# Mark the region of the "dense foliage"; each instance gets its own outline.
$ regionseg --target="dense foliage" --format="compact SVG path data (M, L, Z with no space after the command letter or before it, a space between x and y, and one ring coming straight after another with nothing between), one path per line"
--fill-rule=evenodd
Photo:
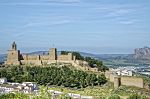
M90 57L85 57L85 59L84 60L88 62L89 66L93 67L97 67L99 70L100 71L104 71L108 70L108 66L107 68L104 64L103 66L103 62Z
M27 95L22 93L13 94L15 93L11 93L7 94L4 94L0 95L0 99L29 99L31 98Z
M146 97L141 95L135 94L131 95L127 98L130 99L150 99Z
M27 81L32 82L36 82L41 85L54 85L68 87L75 88L73 87L80 88L84 88L88 86L93 86L105 84L107 81L104 75L103 74L99 75L93 74L95 73L90 73L90 74L86 72L78 70L72 70L68 67L64 66L65 67L56 68L58 67L28 67L18 66L14 66L12 67L11 67L0 69L0 77L6 77L9 81L14 82L23 82Z
M63 55L67 55L68 53L72 53L75 57L76 55L76 59L81 60L87 61L89 65L89 66L93 68L93 67L97 67L99 70L100 71L104 71L108 70L108 67L105 66L102 61L100 61L90 57L83 57L80 53L76 52L75 52L61 51L62 56Z
M120 96L116 95L112 95L107 98L109 99L121 99Z

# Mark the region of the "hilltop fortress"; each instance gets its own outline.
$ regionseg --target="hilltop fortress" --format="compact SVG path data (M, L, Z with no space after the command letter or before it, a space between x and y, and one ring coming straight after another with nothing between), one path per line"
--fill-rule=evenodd
M5 64L8 65L35 65L39 66L42 65L46 65L54 63L67 63L71 64L77 68L79 69L86 70L94 71L98 71L98 69L96 68L91 68L86 61L78 60L76 60L76 55L75 57L72 53L68 53L68 55L57 55L57 49L55 48L51 48L49 51L48 55L35 55L21 54L19 49L18 51L17 49L17 45L14 41L13 44L11 46L10 50L8 50L7 60L6 60Z
M76 58L72 53L68 53L68 55L57 55L57 50L56 48L52 48L49 50L49 54L45 55L34 55L22 54L21 55L20 50L17 50L17 46L15 42L12 43L10 50L8 50L7 60L6 60L5 64L8 65L30 65L37 66L46 65L54 63L68 63L77 68L85 71L90 71L99 72L98 69L99 68L91 68L86 61L78 60ZM110 80L110 81L114 83L114 88L117 88L122 85L131 86L135 86L141 88L145 88L144 82L142 78L136 77L134 77L118 76L111 71L109 70L110 71L106 71L105 74L106 78Z
M32 55L24 54L26 55L20 54L20 50L17 50L17 46L15 42L13 42L13 43L10 50L8 50L8 52L6 64L9 65L41 65L54 63L59 62L63 62L70 63L76 60L76 57L71 54L73 53L68 53L68 55L57 55L57 50L56 48L52 48L49 50L49 54L47 55Z

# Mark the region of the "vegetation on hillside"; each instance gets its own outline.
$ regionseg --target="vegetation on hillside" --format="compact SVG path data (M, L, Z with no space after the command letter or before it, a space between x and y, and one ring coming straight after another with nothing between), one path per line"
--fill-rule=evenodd
M121 99L120 96L116 95L112 95L107 98L109 99Z
M87 61L90 67L97 67L99 71L104 71L108 70L108 67L105 66L102 61L100 61L90 57L85 57L84 60Z
M0 77L5 77L9 80L7 81L16 82L23 82L27 81L32 82L36 82L41 85L54 85L68 87L75 88L84 88L88 86L95 86L105 84L107 81L104 75L103 74L97 75L93 73L89 73L79 70L73 70L68 67L64 66L65 67L60 67L60 68L52 66L46 67L39 67L17 66L13 66L11 67L0 69Z
M83 57L80 53L76 52L62 51L61 52L62 55L67 55L68 53L72 53L75 57L76 55L76 59L81 60L87 61L90 67L95 68L93 67L97 67L99 71L104 71L108 70L108 67L105 66L102 61L100 61L90 57Z
M130 95L127 99L150 99L148 97L141 95L135 94Z
M30 99L30 96L22 93L13 94L15 93L10 93L8 94L4 94L0 95L0 99Z
M54 89L51 87L48 88L44 86L40 86L39 94L38 95L36 94L29 94L17 93L13 94L15 93L4 94L0 95L0 99L30 99L28 98L33 99L50 99L52 98L52 94L47 90L57 90L63 92L63 94L59 96L56 97L56 99L74 99L72 98L67 98L64 96L68 93L75 93L71 91L75 91L76 95L78 91L79 92L81 92L77 94L80 94L82 96L84 96L84 94L81 94L82 93L88 92L91 97L91 95L92 95L94 98L95 99L150 99L147 97L142 95L134 94L123 96L121 96L117 94L110 94L110 91L108 92L103 93L104 89L101 90L101 88L97 89L97 87L95 91L95 88L87 88L90 90L84 90L84 89L80 91L78 90L69 90L66 92L65 93L66 88L57 89L57 87L54 87ZM90 92L96 94L96 96L92 94L91 94L90 93ZM85 96L86 95L88 94L85 94ZM103 95L106 94L108 95Z

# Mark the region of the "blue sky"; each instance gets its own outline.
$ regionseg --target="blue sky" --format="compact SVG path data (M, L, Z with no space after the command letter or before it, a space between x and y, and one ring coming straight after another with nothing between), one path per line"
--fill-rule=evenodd
M136 48L150 45L150 0L0 0L0 53L5 53L9 49L12 42L16 41L21 52L29 52L41 50L47 50L52 47L56 47L60 50L73 50L94 53L106 54L125 53L133 53L134 48Z

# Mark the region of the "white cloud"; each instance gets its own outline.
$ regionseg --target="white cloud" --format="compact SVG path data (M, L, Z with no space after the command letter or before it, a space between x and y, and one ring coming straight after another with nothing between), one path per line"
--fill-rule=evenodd
M71 17L58 15L49 15L43 14L45 15L38 16L34 16L30 17L27 21L22 27L22 28L35 27L46 26L61 25L68 24L74 22L75 19Z
M14 35L14 37L18 38L24 36L26 34L22 32L15 32Z
M126 25L130 25L135 23L137 21L133 20L125 20L123 21L119 21L119 23Z
M80 3L82 1L80 0L44 0L48 2L63 3Z
M110 5L105 4L107 5L102 5L93 9L97 10L97 12L101 13L105 13L104 17L105 16L109 16L112 17L116 16L117 17L118 16L127 15L131 14L130 15L134 13L136 10L136 6L134 7L129 6L125 5L111 5L109 4Z
M133 10L131 9L115 9L113 10L109 12L108 11L108 16L113 17L118 17L123 16L121 17L126 16L132 14Z
M97 10L97 14L98 13L103 16L98 16L105 19L110 20L116 21L116 22L121 24L125 24L129 25L130 24L134 24L138 20L136 15L138 15L139 8L141 8L141 5L132 5L118 4L112 5L114 4L104 4L106 5L101 5L97 7L93 8L93 9Z
M34 0L36 1L33 0L31 1L27 1L21 2L23 1L15 2L0 2L0 5L7 5L5 6L9 5L14 6L19 6L17 5L22 6L43 6L57 4L64 4L62 5L67 4L67 5L70 4L77 4L81 2L81 0L44 0L38 1Z
M23 28L34 27L47 26L60 25L68 24L74 21L70 20L66 20L68 19L64 20L66 19L62 20L58 20L52 21L48 21L34 22L30 22L24 25Z

